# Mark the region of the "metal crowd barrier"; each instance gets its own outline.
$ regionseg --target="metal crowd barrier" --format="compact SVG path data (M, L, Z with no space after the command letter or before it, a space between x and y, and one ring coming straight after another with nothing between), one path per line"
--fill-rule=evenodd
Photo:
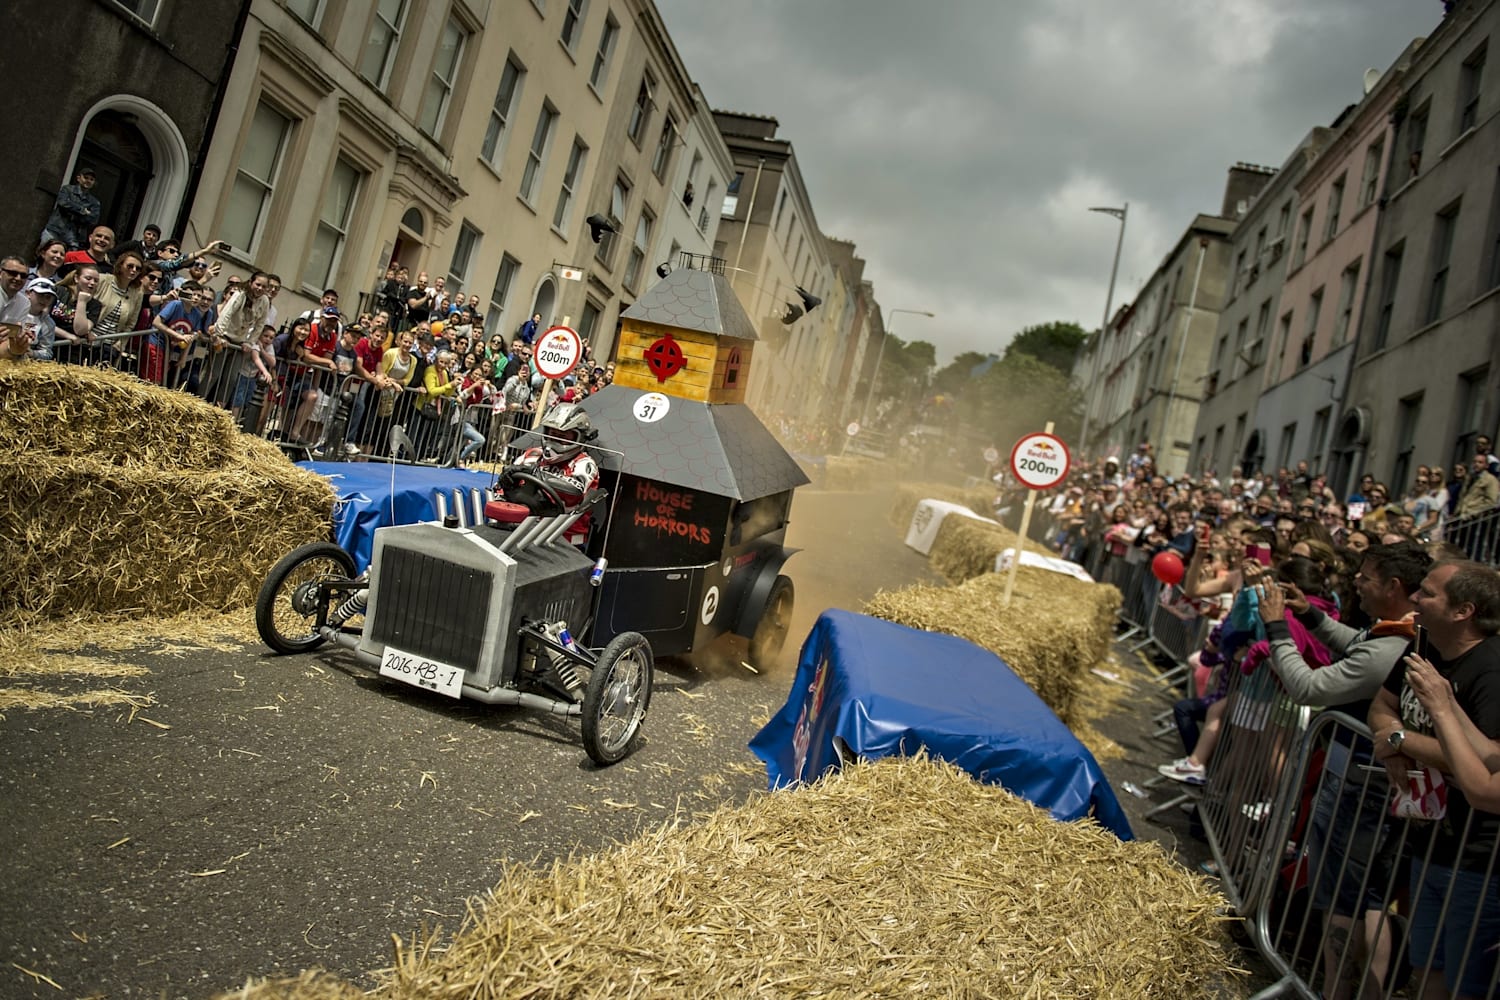
M347 363L335 370L293 361L279 361L268 384L255 369L244 380L245 352L200 341L182 351L169 344L158 330L139 330L95 337L88 341L56 341L52 350L54 362L115 369L168 388L182 389L231 412L242 431L274 441L296 458L345 458L360 455L396 461L451 466L466 462L498 464L512 460L519 451L511 442L532 425L531 412L506 410L496 394L484 402L466 404L448 395L434 407L422 407L425 391L420 385L381 391L351 372ZM391 448L392 428L399 429L405 447Z
M1368 727L1347 715L1326 711L1309 720L1312 709L1291 703L1266 665L1232 688L1223 737L1210 763L1199 810L1227 897L1246 923L1252 942L1282 978L1255 996L1322 997L1500 997L1500 837L1500 816L1469 811L1456 788L1448 788L1448 816L1436 821L1390 817L1391 786L1383 767L1371 763ZM1450 981L1413 948L1414 899L1427 896L1424 939L1447 940ZM1463 859L1455 869L1449 856Z
M519 436L531 427L534 417L533 412L526 410L507 410L501 397L497 394L489 400L470 404L462 408L462 422L472 428L484 441L473 453L474 459L488 463L505 463L514 459L520 450L514 443ZM455 423L458 433L463 434L462 427Z
M1457 546L1465 551L1471 559L1493 566L1500 564L1500 507L1466 518L1449 521L1443 526L1442 540Z
M1267 663L1247 677L1235 669L1224 703L1220 732L1197 807L1227 897L1247 927L1250 939L1281 979L1255 996L1382 998L1403 997L1500 998L1500 816L1455 810L1444 820L1393 819L1387 810L1392 793L1384 768L1371 763L1369 731L1361 720L1292 703ZM1090 574L1121 589L1123 636L1132 652L1153 646L1176 664L1159 681L1187 680L1188 659L1204 642L1212 622L1199 616L1181 619L1164 605L1150 566L1103 554L1088 563ZM1445 537L1477 559L1495 563L1499 511L1453 524ZM1429 967L1428 952L1415 953L1409 935L1415 897L1429 894L1425 940L1448 938L1453 982ZM1151 818L1195 797L1192 791L1153 807ZM1451 856L1464 858L1457 876L1445 861ZM1450 806L1463 797L1450 787ZM1168 720L1157 735L1176 730Z
M166 385L169 372L166 350L158 343L159 333L152 330L137 330L97 336L89 340L67 341L58 336L53 345L53 360L59 363L111 369L131 374L158 385Z

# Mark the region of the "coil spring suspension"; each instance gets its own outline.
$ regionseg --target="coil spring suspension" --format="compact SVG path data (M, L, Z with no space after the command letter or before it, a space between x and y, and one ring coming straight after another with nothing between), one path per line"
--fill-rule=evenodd
M575 693L583 687L583 683L578 671L577 666L572 660L559 654L554 654L554 668L568 690Z
M549 650L548 654L553 669L568 691L575 694L583 688L584 684L576 663L572 658L555 651ZM567 648L575 648L574 642L569 632L565 621L558 621L547 627L544 631L552 639Z
M365 611L367 607L368 595L368 588L357 591L339 605L329 619L329 626L336 628L340 627L351 618Z

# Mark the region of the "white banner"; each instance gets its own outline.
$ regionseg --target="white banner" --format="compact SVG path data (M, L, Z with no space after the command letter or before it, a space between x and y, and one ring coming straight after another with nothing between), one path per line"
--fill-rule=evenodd
M999 524L994 520L982 517L963 505L932 499L922 499L913 514L904 543L924 555L929 555L943 521L948 514L955 514L992 524Z

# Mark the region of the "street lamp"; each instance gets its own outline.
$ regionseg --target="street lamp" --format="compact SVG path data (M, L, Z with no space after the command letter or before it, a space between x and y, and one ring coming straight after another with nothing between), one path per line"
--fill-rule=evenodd
M1103 318L1090 365L1089 383L1084 387L1085 403L1079 446L1081 450L1087 451L1090 422L1094 398L1099 394L1094 383L1098 375L1098 368L1111 315L1112 301L1128 212L1128 201L1122 208L1104 207L1092 207L1089 211L1105 214L1117 219L1120 223L1111 272Z
M902 313L925 316L929 318L935 318L935 313L924 310L900 309L892 309L886 315L891 318L891 322L886 326L877 352L877 356L860 422L863 426L868 424L869 414L874 392L879 378L881 361L886 340L891 337L894 326L894 316Z

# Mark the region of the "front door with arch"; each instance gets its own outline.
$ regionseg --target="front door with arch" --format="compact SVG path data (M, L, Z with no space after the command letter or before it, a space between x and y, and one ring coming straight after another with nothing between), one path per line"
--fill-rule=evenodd
M396 238L393 244L389 262L407 267L413 276L420 270L425 233L425 220L420 210L414 206L407 209L401 219Z
M550 273L543 276L534 295L532 307L525 318L529 319L533 315L540 314L541 318L540 329L545 329L554 324L553 314L556 307L556 283Z
M1264 461L1264 450L1263 433L1258 429L1254 429L1246 442L1239 462L1246 476L1258 474Z
M101 202L101 223L115 229L117 243L136 237L147 223L161 227L164 236L175 235L189 174L189 153L177 125L159 106L133 94L117 94L100 101L82 117L63 183L71 183L78 170L85 166L94 168L97 180L92 192Z
M1362 407L1355 407L1344 414L1335 433L1332 447L1328 483L1338 496L1345 496L1353 487L1355 477L1363 472L1360 468L1368 443L1369 412Z
M139 218L146 190L154 176L154 163L149 144L144 134L135 124L135 117L110 108L96 114L86 127L75 162L68 173L70 179L83 167L92 167L97 175L92 193L101 201L100 223L114 229L118 243L135 236L146 223L157 221Z

